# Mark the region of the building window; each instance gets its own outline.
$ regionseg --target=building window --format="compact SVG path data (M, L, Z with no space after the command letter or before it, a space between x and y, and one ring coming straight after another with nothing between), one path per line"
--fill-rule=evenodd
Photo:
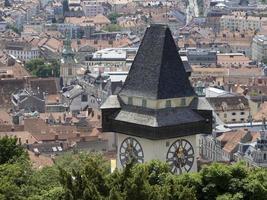
M72 68L68 68L68 74L69 76L72 75Z
M264 160L266 160L266 153L264 153Z
M128 103L129 105L133 105L133 98L132 97L128 97Z
M227 118L227 113L224 113L224 118Z
M146 99L142 99L142 107L147 107L147 100Z
M235 122L236 120L237 119L232 119L232 122Z
M240 115L244 115L246 113L244 112L240 112Z
M186 104L186 100L187 99L183 98L181 100L181 106L185 106Z
M239 119L243 122L244 122L244 118Z
M81 101L83 102L87 102L88 100L88 95L83 94L81 97Z
M171 100L166 100L166 107L171 107Z
M232 115L236 115L235 111L234 113L233 111Z

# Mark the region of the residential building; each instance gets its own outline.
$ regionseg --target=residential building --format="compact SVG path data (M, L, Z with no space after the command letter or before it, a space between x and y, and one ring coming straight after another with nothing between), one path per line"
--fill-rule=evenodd
M229 11L225 9L212 8L207 11L206 25L212 28L215 32L219 32L220 30L220 20L221 16L229 14Z
M208 101L213 108L216 113L224 123L238 123L245 122L247 121L250 114L249 103L247 98L243 96L220 96L216 97L213 97L207 98Z
M18 59L22 61L26 61L26 62L32 59L39 58L40 54L39 48L33 46L28 43L21 41L7 41L5 44L5 50L8 54L13 56Z
M246 129L239 129L237 130L231 130L226 132L220 133L215 133L214 131L213 135L203 135L199 138L200 154L201 158L210 161L218 161L231 162L235 160L235 153L237 152L240 147L240 143L244 143L254 141L258 134L254 132L249 131Z
M245 66L249 66L249 64L251 61L250 59L243 54L241 53L218 53L217 56L217 65L222 66L227 66L225 67L232 66L240 66L238 67Z
M199 49L193 48L187 48L187 54L188 60L191 65L209 65L214 64L215 66L217 62L217 58L216 51L208 50Z
M100 106L107 98L111 93L111 81L109 76L104 74L91 74L88 69L83 76L77 78L73 84L67 87L63 87L62 99L62 103L67 107L70 112L75 113L76 113L82 110L86 110L88 108L99 108Z
M87 58L84 62L86 66L88 66L91 71L93 71L95 65L104 66L105 66L105 71L128 71L129 70L132 63L137 52L137 48L107 48L105 49L99 50L92 54L92 56ZM112 70L112 68L116 68L114 69Z
M109 24L111 23L109 19L103 15L102 14L98 14L98 15L91 17L84 16L80 17L66 17L65 19L65 23L67 23L82 26L80 27L94 26L97 31L101 30L103 28Z
M253 38L252 45L252 59L257 61L260 62L267 58L267 35L257 35Z
M30 90L25 89L18 92L19 93L15 93L12 95L11 102L13 103L13 107L15 111L25 110L28 112L35 112L33 111L42 112L40 113L45 112L45 105L44 94L38 91L36 92L34 92Z
M7 22L5 21L0 18L0 32L4 32L6 30Z
M243 161L249 166L256 167L267 167L267 131L265 130L261 130L260 133L259 137L256 141L248 143L249 142L240 142L238 151L235 155L235 159L238 161L242 160Z
M82 7L85 15L86 16L92 17L97 15L100 14L104 14L105 10L101 3L97 1L88 0L84 0L82 3Z
M267 26L267 17L248 16L247 13L243 12L234 12L230 15L223 15L220 20L220 28L221 30L228 29L232 31L236 31L237 30L241 31L248 30L253 30L258 31Z

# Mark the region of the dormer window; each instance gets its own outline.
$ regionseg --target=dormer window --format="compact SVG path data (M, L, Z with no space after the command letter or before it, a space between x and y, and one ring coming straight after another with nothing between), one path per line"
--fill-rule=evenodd
M166 107L171 107L171 100L166 100Z
M227 103L226 102L222 102L221 106L222 110L222 111L226 111L227 109Z
M128 103L129 105L133 105L133 98L132 97L128 97Z
M181 106L185 106L186 104L186 100L187 99L183 98L181 100Z
M147 100L146 99L142 99L142 107L147 107Z

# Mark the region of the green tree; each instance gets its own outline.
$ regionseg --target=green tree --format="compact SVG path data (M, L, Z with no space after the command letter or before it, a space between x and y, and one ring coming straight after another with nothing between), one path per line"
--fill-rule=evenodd
M121 17L122 15L118 13L111 13L107 16L108 18L111 22L112 24L116 24L117 22L117 18Z
M22 31L22 29L17 27L13 24L7 24L7 29L10 29L16 33L20 35Z
M200 172L177 175L170 173L168 164L157 161L153 161L142 164L134 164L134 161L130 163L122 170L116 170L111 174L109 163L99 154L84 153L80 154L69 154L71 153L56 158L55 165L37 170L32 168L27 157L21 156L15 160L12 158L7 162L0 164L0 199L37 200L133 200L141 199L148 200L204 200L208 199L225 200L260 200L267 199L267 170L260 168L247 168L243 163L239 163L232 165L228 165L216 163L204 167Z
M23 147L19 144L18 143L18 139L15 137L11 137L5 136L1 138L0 139L0 164L3 164L8 162L12 162L22 156L26 156L26 153Z
M39 59L33 59L29 61L25 64L26 69L33 75L39 77L59 77L60 73L60 63L59 65L58 61L54 60L49 63L45 63L44 59L37 58Z
M120 28L122 27L116 24L110 24L103 28L104 31L110 32L114 32L121 31L122 28Z

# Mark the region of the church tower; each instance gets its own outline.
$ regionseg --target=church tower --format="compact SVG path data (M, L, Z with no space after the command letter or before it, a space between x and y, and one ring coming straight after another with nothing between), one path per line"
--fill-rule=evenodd
M198 100L188 78L176 45L172 37L170 29L165 25L154 24L150 26L146 31L143 39L125 82L120 92L116 95L110 96L102 106L102 123L103 131L115 132L117 136L117 167L122 168L133 159L137 162L141 163L155 159L163 161L168 163L172 172L177 174L197 170L196 159L196 150L197 152L196 137L197 134L207 134L211 133L212 125L212 112L208 110L198 110L196 105Z
M60 76L63 80L63 85L68 85L70 82L76 75L77 60L74 57L75 55L72 49L71 44L71 40L67 33L67 35L66 38L63 43L64 43L64 47L63 48L61 61L60 70Z

